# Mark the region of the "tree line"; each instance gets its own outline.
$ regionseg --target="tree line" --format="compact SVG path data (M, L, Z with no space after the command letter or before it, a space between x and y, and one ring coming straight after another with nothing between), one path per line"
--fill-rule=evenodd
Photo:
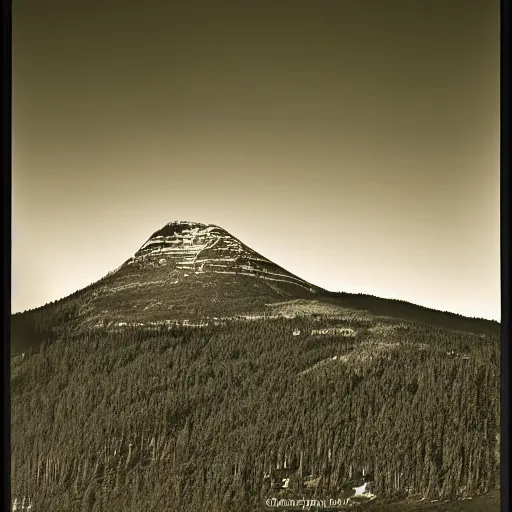
M107 329L79 332L64 327L76 304L35 319L32 329L42 339L39 352L11 362L12 496L31 496L34 510L89 511L174 510L255 511L273 491L266 475L280 468L294 468L317 481L315 497L351 494L351 487L371 475L373 493L386 500L406 497L451 498L479 495L499 487L499 388L500 370L499 333L482 336L413 322L399 329L392 320L383 320L390 328L372 332L368 322L351 322L357 337L291 335L295 328L307 333L320 324L309 319L257 321L194 329L185 328L149 330L132 327L114 333ZM342 357L300 376L303 371L335 356ZM294 481L295 492L306 492L300 479ZM322 325L340 325L331 319ZM451 355L468 354L467 359Z

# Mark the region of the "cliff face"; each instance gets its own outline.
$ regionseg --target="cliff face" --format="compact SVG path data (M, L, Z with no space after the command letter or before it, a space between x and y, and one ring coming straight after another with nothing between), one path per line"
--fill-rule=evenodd
M280 283L293 284L313 293L321 289L293 275L245 245L239 240L220 227L215 225L184 221L176 221L168 224L151 236L148 240L125 265L137 264L141 265L148 264L165 266L169 269L183 271L179 273L184 277L186 273L202 274L206 273L229 274L256 277L269 281Z

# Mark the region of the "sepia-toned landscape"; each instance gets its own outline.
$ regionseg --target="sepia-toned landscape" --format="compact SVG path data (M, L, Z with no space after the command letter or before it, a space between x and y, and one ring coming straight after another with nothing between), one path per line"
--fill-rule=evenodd
M22 0L12 4L12 242L10 348L10 496L11 512L261 512L266 511L497 512L508 491L501 486L508 467L499 458L509 442L500 429L501 346L500 253L500 3L493 0L272 0L250 1L93 0L83 3L66 0Z
M407 511L424 502L471 500L499 488L500 422L499 392L500 372L499 324L369 296L329 292L304 281L269 261L218 226L183 221L170 223L154 233L122 266L97 282L69 297L12 317L12 490L19 510L107 510L252 511L270 509L347 509L372 502L403 502Z

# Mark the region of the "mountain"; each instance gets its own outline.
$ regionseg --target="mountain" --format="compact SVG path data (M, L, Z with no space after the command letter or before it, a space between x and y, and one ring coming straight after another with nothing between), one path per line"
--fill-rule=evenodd
M95 283L65 298L32 311L12 315L11 352L17 354L38 349L41 342L37 325L46 316L53 318L54 328L59 330L64 323L67 329L84 330L100 325L136 325L178 320L196 322L208 318L244 315L262 316L276 313L281 303L288 312L306 310L308 314L340 314L348 310L420 322L483 334L495 332L500 327L497 322L480 319L472 319L450 313L433 310L405 302L363 295L329 292L296 276L254 251L219 226L187 221L175 221L167 224L150 236L137 252L117 269ZM304 301L302 308L296 301Z
M152 234L136 253L117 269L95 283L59 301L25 313L13 315L11 343L12 353L17 354L38 349L40 342L33 333L39 316L49 315L55 319L55 328L60 328L62 320L78 329L88 329L98 325L136 324L174 320L198 321L202 318L230 316L259 312L263 314L267 304L290 298L311 298L323 290L297 277L260 255L218 226L186 221L174 221Z
M500 478L500 351L498 323L431 310L403 302L362 295L329 292L304 281L264 258L218 226L187 222L172 222L154 233L131 258L107 276L64 299L11 317L11 465L12 497L18 510L73 512L165 511L190 512L259 512L280 504L282 509L335 501L335 510L437 510L465 510L483 503L488 511L498 510Z
M168 224L153 234L148 240L125 265L138 265L143 268L148 265L169 266L169 270L182 278L191 274L199 275L204 274L228 274L242 276L257 277L264 280L305 289L310 293L315 293L320 289L293 275L251 249L223 229L217 226L185 221L177 221Z

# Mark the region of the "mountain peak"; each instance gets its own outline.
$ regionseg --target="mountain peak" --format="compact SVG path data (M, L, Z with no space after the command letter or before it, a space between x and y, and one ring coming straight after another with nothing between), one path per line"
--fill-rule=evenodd
M293 284L311 291L316 291L317 288L288 272L250 248L218 225L192 221L176 220L168 223L151 235L135 254L125 265L166 267L167 271L175 271L182 275L213 274L234 274L242 276L259 277L266 281L273 281L279 283Z
M187 220L175 220L169 222L162 227L154 233L150 238L154 238L156 236L182 232L204 230L208 228L213 228L222 229L218 226L213 224L208 224L200 222Z
M213 224L205 223L196 221L186 220L175 220L168 222L165 226L165 227L170 226L185 226L198 227L207 227L209 226L220 227Z
M135 259L140 258L161 256L167 258L176 259L175 257L182 256L183 263L189 262L193 260L196 261L199 254L212 247L213 243L219 241L219 237L236 240L223 229L216 225L203 223L194 221L176 220L168 223L152 234L135 255Z

